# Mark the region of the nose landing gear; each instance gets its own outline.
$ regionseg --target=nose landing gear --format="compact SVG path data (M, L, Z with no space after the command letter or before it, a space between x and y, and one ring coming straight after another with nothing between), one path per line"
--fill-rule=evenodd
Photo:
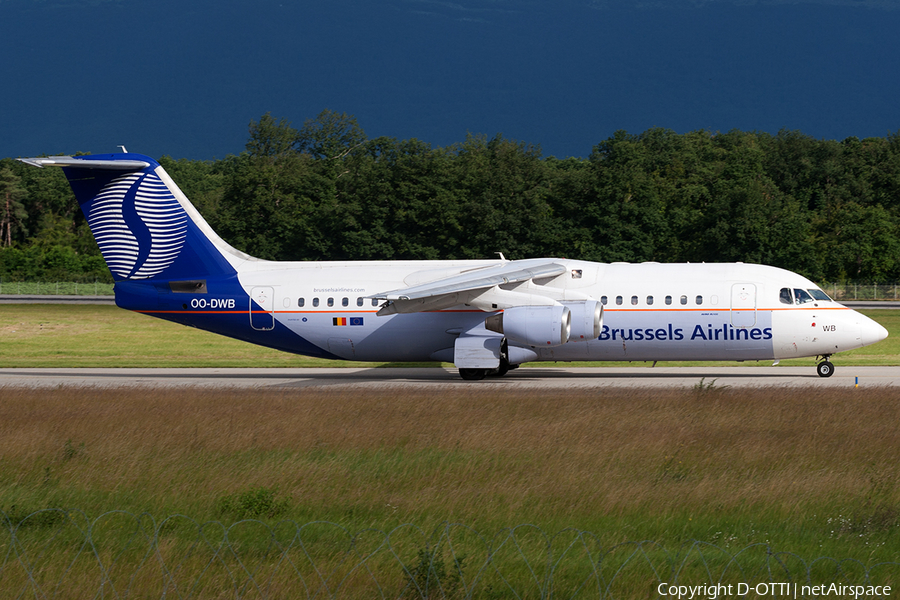
M823 355L822 358L823 360L817 364L816 368L818 376L825 378L830 377L834 372L834 365L829 361L830 355Z

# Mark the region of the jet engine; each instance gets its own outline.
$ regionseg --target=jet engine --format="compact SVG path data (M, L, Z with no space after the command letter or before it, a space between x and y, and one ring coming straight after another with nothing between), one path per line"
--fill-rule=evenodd
M571 310L571 323L570 342L588 341L598 339L602 328L603 316L603 308L600 302L593 300L563 304Z
M558 346L566 343L570 338L571 322L572 315L571 311L567 306L559 305L551 306L522 306L506 309L501 313L488 317L485 321L486 329L505 335L510 341L531 346Z

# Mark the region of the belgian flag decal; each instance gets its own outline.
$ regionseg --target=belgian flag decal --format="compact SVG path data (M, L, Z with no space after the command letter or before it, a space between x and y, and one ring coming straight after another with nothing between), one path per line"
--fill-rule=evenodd
M333 326L364 326L364 317L333 317Z

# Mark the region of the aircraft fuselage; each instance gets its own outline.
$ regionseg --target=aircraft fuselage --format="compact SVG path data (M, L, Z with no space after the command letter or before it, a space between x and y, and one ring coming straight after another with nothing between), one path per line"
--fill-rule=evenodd
M768 360L832 354L866 345L883 338L882 326L835 301L819 299L798 303L793 290L812 290L818 287L803 277L783 269L751 264L605 264L573 260L553 259L567 267L567 273L540 284L529 283L531 293L576 291L602 302L605 316L598 338L548 347L528 346L537 361L573 361ZM202 293L164 289L147 304L145 294L120 294L121 307L279 349L305 355L364 361L453 361L453 347L458 334L482 324L490 313L464 304L436 311L376 316L381 303L371 298L380 291L493 265L500 261L393 261L361 263L256 263L253 270L222 281L207 279ZM792 303L783 302L784 289L790 290ZM119 289L134 284L116 284Z

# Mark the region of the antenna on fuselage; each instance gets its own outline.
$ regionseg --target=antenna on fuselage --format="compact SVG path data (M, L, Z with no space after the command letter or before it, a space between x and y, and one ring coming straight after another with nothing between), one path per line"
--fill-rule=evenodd
M498 254L502 262L507 262L507 260L502 252L495 252L495 254Z
M121 151L123 154L127 154L128 153L124 145L118 145L117 147L121 149Z

